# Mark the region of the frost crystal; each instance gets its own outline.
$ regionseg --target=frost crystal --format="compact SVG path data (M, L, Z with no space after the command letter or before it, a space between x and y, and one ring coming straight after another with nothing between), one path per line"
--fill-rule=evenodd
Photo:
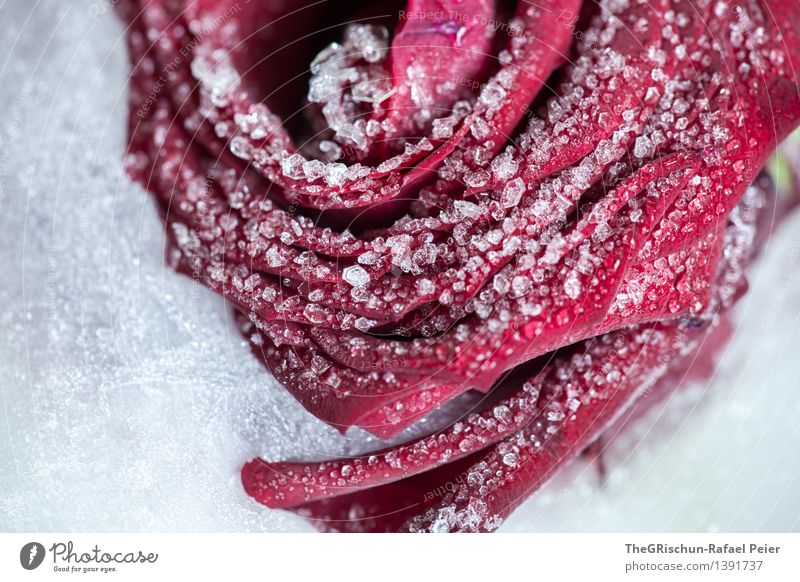
M508 182L503 190L501 201L504 207L509 208L517 207L526 188L524 182L521 178L516 178Z
M362 267L358 265L354 265L343 269L343 279L353 287L362 288L366 287L370 282L370 277L368 272Z

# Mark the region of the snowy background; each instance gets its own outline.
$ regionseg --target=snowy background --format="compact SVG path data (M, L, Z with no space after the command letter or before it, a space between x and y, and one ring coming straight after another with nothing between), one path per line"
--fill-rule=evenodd
M127 64L122 28L103 0L0 0L0 245L0 531L307 531L310 526L295 516L261 507L243 494L238 468L257 453L272 458L317 458L379 447L358 430L344 437L307 414L252 357L219 298L164 266L164 230L150 197L123 175ZM681 391L613 443L607 457L609 480L600 488L594 466L579 460L507 520L504 531L800 531L800 213L789 218L751 273L752 289L737 308L738 331L711 383Z

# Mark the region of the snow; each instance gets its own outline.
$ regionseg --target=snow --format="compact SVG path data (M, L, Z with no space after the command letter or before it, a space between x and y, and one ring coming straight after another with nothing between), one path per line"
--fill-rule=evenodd
M175 274L164 262L164 230L150 197L123 175L127 64L121 26L100 0L8 0L0 5L0 34L9 48L0 68L0 267L0 432L0 531L305 531L311 528L297 517L260 506L243 494L238 469L255 454L277 459L337 456L379 447L377 442L356 429L346 438L306 413L252 356L223 302L190 278ZM579 460L502 524L502 531L569 530L796 530L800 487L795 452L800 444L800 368L792 359L800 338L800 272L800 216L795 215L770 245L765 258L752 272L753 288L739 306L740 329L712 383L681 392L614 442L608 455L609 477L605 488L597 488L595 466Z

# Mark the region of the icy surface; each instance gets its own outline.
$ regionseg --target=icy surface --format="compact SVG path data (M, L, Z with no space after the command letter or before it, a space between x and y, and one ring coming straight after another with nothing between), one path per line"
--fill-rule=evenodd
M123 176L127 64L121 28L103 2L8 0L0 6L0 38L6 41L7 55L0 68L0 190L0 390L0 530L296 531L310 529L300 518L258 505L241 491L238 469L256 454L270 459L335 457L377 445L355 429L347 439L309 414L256 363L222 301L193 280L176 274L163 262L164 231L150 196ZM800 221L796 215L768 247L766 259L753 270L753 290L739 305L740 329L711 385L680 393L611 446L607 486L598 490L595 466L579 461L530 500L502 526L507 531L572 530L797 529L800 480L794 454L800 444L800 370L793 358L800 335Z

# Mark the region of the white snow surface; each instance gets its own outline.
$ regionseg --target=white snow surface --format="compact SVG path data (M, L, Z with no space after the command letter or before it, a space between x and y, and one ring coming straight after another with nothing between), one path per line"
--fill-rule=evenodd
M164 265L164 229L150 196L124 176L127 62L123 29L103 0L0 0L0 37L6 50L0 56L0 461L0 531L307 531L312 528L296 516L259 506L245 495L239 481L239 467L256 454L272 458L321 458L380 447L379 443L357 430L345 437L307 414L252 356L221 299ZM595 465L578 460L529 500L502 526L507 531L800 531L800 374L800 214L789 218L751 273L752 289L737 308L738 328L715 377L705 385L679 391L613 442L605 458L610 475L600 488Z

